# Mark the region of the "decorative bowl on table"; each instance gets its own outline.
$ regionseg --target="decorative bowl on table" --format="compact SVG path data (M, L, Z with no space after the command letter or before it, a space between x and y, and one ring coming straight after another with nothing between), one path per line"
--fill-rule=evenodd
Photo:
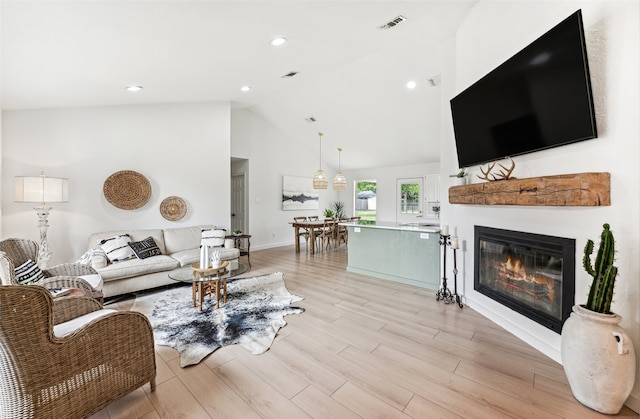
M239 236L242 235L242 231L240 230L235 230L231 233L235 236Z
M209 272L219 271L226 268L228 265L228 261L224 260L220 262L219 266L215 267L210 266L205 268L201 267L199 262L192 263L190 266L194 271L198 272L211 273Z

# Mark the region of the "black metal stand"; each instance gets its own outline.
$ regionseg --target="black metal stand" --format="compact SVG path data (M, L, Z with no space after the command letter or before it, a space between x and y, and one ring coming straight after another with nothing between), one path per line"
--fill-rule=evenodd
M454 277L454 293L455 301L461 309L462 307L463 309L463 305L460 297L457 292L457 272L458 274L457 265L457 257L456 253L457 251L457 247L453 247L453 261L454 267L453 271Z
M443 274L442 283L441 287L436 294L436 300L438 301L442 300L445 304L449 304L454 302L454 297L448 287L447 283L446 270L446 266L447 246L450 245L450 240L449 242L450 235L444 235L440 234L439 244L443 246Z
M443 246L443 275L441 287L436 294L436 301L442 301L446 304L456 303L461 309L463 306L461 299L457 292L457 272L458 274L457 265L457 248L453 248L453 262L454 266L453 270L454 280L454 290L453 294L448 287L446 273L447 269L446 265L447 257L447 246L451 246L450 235L444 235L440 234L440 239L439 244Z

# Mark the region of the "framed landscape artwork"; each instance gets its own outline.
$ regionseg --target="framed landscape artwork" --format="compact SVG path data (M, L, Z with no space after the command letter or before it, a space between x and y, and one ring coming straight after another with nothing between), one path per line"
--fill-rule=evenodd
M319 193L313 189L313 180L309 177L283 176L282 193L282 210L311 210L319 208Z

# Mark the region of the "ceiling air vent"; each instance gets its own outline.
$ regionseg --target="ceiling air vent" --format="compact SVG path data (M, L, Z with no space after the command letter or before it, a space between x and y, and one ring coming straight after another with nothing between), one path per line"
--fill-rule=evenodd
M292 71L280 77L285 78L289 78L293 77L298 74L300 73L296 71Z
M407 20L407 18L401 15L400 15L391 21L377 28L384 30L390 29L403 22Z

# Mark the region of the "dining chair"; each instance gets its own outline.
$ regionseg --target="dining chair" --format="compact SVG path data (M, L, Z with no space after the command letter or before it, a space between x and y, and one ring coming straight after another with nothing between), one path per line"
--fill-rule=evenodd
M335 232L336 220L332 218L325 218L323 225L319 233L315 235L316 239L319 243L319 248L317 245L316 247L324 251L326 249L328 250L331 244L331 242L335 240Z
M301 236L305 239L305 243L307 251L309 250L308 245L308 243L310 235L309 229L307 228L300 227L299 230L299 234L298 241ZM296 223L308 221L306 216L298 216L293 218Z
M348 231L346 226L336 224L335 233L335 247L339 247L342 242L346 245L348 244ZM350 222L351 218L347 217L339 218L339 222Z
M311 216L309 216L307 217L309 221L313 222L317 222L320 221L319 218L319 216L315 215ZM315 227L314 230L314 235L318 235L321 234L323 228L321 227Z

